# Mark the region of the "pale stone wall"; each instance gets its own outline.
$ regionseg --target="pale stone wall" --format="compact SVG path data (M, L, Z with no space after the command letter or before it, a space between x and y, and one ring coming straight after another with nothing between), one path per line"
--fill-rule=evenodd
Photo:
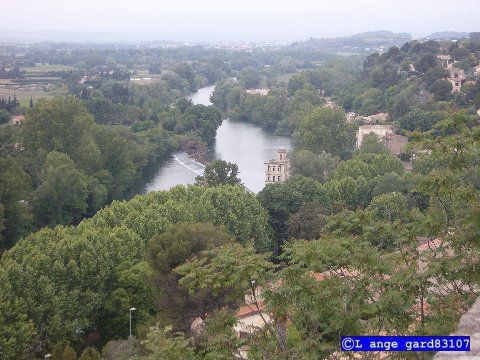
M362 125L364 126L360 126L357 132L357 140L356 145L358 149L361 146L363 139L365 136L372 133L377 135L378 137L382 138L388 134L393 134L394 132L394 127L390 125Z
M277 153L279 158L265 162L265 180L266 184L268 184L285 181L289 178L290 174L290 164L289 160L287 156L286 150L280 149Z
M456 359L467 360L480 359L480 297L479 297L468 312L461 317L460 323L456 332L451 335L466 336L471 336L470 352L439 352L434 356L434 360L443 360Z

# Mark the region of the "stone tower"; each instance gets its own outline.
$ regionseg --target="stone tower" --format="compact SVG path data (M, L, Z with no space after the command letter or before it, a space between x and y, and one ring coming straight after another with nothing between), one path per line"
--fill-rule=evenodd
M277 159L273 159L265 162L265 183L270 184L284 181L288 179L290 175L290 163L287 157L287 153L286 149L279 149L277 152Z

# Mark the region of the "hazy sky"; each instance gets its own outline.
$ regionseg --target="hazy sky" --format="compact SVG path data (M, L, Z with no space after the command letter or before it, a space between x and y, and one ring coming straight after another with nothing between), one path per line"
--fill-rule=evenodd
M75 36L70 32L82 32L84 37L117 40L169 40L192 41L232 40L271 41L291 41L314 37L325 37L349 35L360 32L375 30L389 30L397 32L409 32L415 36L426 35L432 32L449 30L458 31L480 31L480 0L299 0L195 0L73 0L0 0L0 37L23 33L38 37L51 36L50 32L69 32L65 37Z

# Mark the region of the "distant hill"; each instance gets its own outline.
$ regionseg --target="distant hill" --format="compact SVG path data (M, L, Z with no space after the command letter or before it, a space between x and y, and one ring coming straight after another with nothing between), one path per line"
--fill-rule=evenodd
M373 32L369 32L361 33L346 37L328 38L320 38L322 39L312 38L303 42L296 42L290 45L289 48L293 49L308 50L312 50L339 53L346 53L361 54L387 50L389 47L396 46L401 46L412 39L411 35L407 33L395 33L388 31L375 31Z
M427 38L433 40L458 40L464 38L468 38L470 34L471 33L465 32L445 31L443 32L436 32L426 37Z

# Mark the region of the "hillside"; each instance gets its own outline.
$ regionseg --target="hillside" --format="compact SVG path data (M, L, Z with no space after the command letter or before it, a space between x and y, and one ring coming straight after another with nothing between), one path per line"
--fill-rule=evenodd
M293 49L302 50L320 51L341 53L345 52L359 54L366 54L387 49L393 46L401 46L413 37L407 33L395 33L388 31L376 31L370 32L361 33L346 37L326 38L317 39L313 38L303 42L296 42L288 46Z
M464 38L468 38L470 34L471 33L465 32L445 31L443 32L437 32L433 33L426 37L427 39L434 40L458 40Z

